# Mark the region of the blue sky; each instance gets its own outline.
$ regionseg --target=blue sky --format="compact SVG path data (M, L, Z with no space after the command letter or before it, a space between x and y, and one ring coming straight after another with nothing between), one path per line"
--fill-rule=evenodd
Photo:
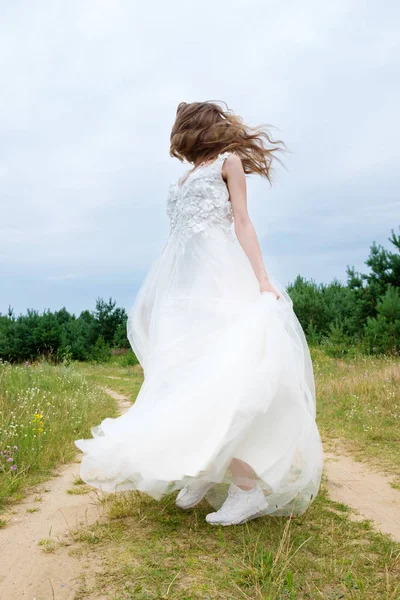
M149 267L161 252L170 231L165 211L167 186L189 167L169 157L169 134L179 101L224 100L250 124L272 123L291 150L273 188L255 175L248 179L249 208L268 268L285 285L299 273L316 281L344 280L348 263L362 269L372 240L388 245L387 238L400 221L399 176L400 49L399 45L400 5L396 2L303 0L280 3L264 0L138 2L126 0L44 0L34 3L22 0L1 5L0 54L1 85L0 104L0 311L4 313L10 304L18 315L30 308L55 310L64 306L72 312L93 309L96 297L113 298L128 309Z

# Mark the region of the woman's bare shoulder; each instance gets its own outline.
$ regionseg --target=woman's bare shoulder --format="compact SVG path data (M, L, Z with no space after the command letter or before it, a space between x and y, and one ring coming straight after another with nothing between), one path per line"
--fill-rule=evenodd
M229 175L244 173L243 167L241 158L235 153L233 152L228 155L223 164L222 170L222 174L225 180Z

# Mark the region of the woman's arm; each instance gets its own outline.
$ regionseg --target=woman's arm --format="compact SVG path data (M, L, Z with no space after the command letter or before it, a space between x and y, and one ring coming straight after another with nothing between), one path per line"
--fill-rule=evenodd
M260 247L256 232L248 214L247 205L247 198L246 179L241 160L237 155L231 154L225 161L222 170L222 175L226 182L228 187L233 212L235 232L239 242L249 259L255 274L260 284L260 292L272 292L277 298L281 297L271 284L263 261Z

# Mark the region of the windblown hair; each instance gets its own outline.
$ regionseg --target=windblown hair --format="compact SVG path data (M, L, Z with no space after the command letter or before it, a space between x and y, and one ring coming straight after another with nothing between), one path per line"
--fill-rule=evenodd
M241 158L244 172L248 174L256 173L267 178L270 183L272 182L273 169L272 164L276 159L280 162L279 153L285 150L284 142L272 138L267 126L251 127L244 124L243 120L232 112L224 102L215 103L210 101L189 103L181 102L177 108L176 119L171 132L170 141L170 155L177 158L181 161L185 160L191 163L200 163L207 162L215 158L221 153L226 151L235 153ZM220 104L225 105L226 109L221 108Z

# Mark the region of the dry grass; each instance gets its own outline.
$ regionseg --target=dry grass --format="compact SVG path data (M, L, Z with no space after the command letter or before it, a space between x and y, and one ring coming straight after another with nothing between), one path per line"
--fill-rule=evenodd
M173 599L178 600L210 599L293 600L398 600L400 596L400 546L373 530L369 522L352 521L349 507L329 501L324 484L317 499L303 517L290 520L270 517L253 521L244 526L225 528L212 528L204 520L210 507L204 502L193 510L185 512L176 509L173 496L165 498L159 503L137 492L106 496L103 500L104 519L92 527L80 529L74 535L86 557L93 552L102 559L102 568L93 585L87 586L80 597L89 598L97 594L104 594L111 600ZM318 420L325 442L342 438L348 447L396 472L395 446L385 447L388 439L395 443L397 422L394 410L398 399L399 364L391 359L361 358L351 361L332 359L319 352L313 353L318 394ZM141 384L140 373L109 365L94 372L85 366L86 375L128 395L133 401ZM376 445L370 445L372 436L377 436ZM122 377L113 381L109 376Z
M136 365L124 367L119 364L118 357L114 357L113 361L109 363L104 363L94 364L83 362L79 363L75 363L75 368L79 370L87 379L103 386L109 387L118 392L125 395L132 401L136 398L143 381L143 371L140 365Z
M267 600L300 599L376 599L397 600L400 596L400 546L373 531L368 522L354 522L350 520L348 508L330 501L323 488L320 495L304 516L296 519L268 518L253 521L243 526L227 528L212 528L204 520L210 507L204 502L196 509L186 512L176 509L173 497L168 497L159 503L137 492L109 495L104 502L105 517L102 523L75 531L75 540L82 543L82 554L93 552L102 559L102 568L93 587L87 590L87 597L99 592L114 600L171 598L177 600L202 598Z
M85 376L72 366L59 365L55 366L43 361L27 365L11 365L7 363L0 363L0 509L8 503L22 498L27 487L49 478L57 464L71 462L77 452L73 440L88 436L92 425L107 416L116 415L116 404L114 400L87 380ZM35 501L40 501L42 497L36 497Z
M318 398L318 422L324 441L334 443L338 440L360 460L367 460L394 476L400 485L400 360L389 357L374 357L362 356L352 360L334 359L326 356L320 351L316 351L313 357Z

